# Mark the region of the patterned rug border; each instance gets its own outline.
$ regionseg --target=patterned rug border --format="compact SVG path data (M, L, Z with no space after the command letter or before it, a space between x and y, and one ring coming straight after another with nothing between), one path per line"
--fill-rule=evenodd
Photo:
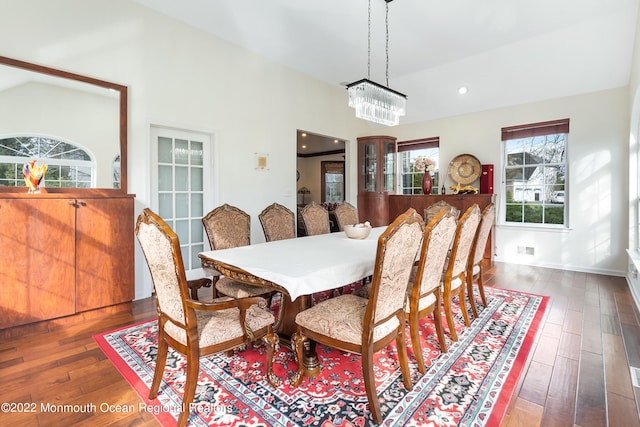
M502 386L501 391L495 400L488 419L481 425L492 426L500 425L514 397L514 393L521 374L531 356L531 349L536 341L537 337L541 332L540 325L546 314L549 297L522 291L490 287L486 287L490 294L498 294L502 292L525 295L537 301L529 316L533 317L528 324L527 331L520 345L517 349L517 353ZM145 324L156 322L156 317L127 325L108 331L94 335L94 340L109 359L117 370L132 387L143 401L147 411L151 412L162 425L173 425L176 420L171 413L180 406L180 402L161 403L155 398L153 402L148 399L149 387L135 370L131 367L129 361L134 358L125 356L119 352L108 342L107 337L125 330L132 329ZM389 417L397 412L413 412L403 405L397 404L387 415L382 425L390 426L401 425L404 418L400 416L390 422ZM475 334L470 332L451 345L468 346ZM451 349L439 363L443 363L444 359L453 358ZM433 365L428 367L427 375L435 369ZM422 384L415 383L413 392ZM466 329L474 330L474 322L471 327ZM490 301L488 309L492 306Z

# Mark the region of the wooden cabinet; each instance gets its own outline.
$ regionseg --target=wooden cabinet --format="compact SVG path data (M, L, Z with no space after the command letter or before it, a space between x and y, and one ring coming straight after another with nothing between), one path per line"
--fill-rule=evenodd
M3 195L0 199L0 270L2 274L2 292L0 296L0 329L69 315L97 308L130 301L134 298L134 227L133 196L68 198L62 195Z
M461 215L470 207L474 204L478 204L481 211L491 203L495 203L495 195L491 194L464 194L456 195L391 195L389 199L389 217L392 220L410 208L414 208L420 215L424 216L424 209L429 206L441 200L445 201L449 204L457 208L461 211ZM485 255L485 259L492 259L493 251L493 241L491 232L488 240Z
M389 195L395 192L395 186L396 138L388 136L371 136L358 138L358 209L360 221L368 221L374 226L384 226L389 224Z

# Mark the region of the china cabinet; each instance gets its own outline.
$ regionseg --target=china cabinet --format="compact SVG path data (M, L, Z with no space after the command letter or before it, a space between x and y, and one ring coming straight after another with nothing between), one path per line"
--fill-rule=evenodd
M369 221L372 226L385 226L389 224L389 195L395 192L396 138L388 136L369 136L358 138L358 209L360 221Z

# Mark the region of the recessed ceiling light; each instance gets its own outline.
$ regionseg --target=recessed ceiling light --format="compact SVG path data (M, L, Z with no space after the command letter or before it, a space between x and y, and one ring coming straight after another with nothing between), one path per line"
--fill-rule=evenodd
M302 137L306 137L308 135L306 133L302 133L301 135Z
M458 90L459 94L463 95L467 93L468 92L468 88L465 86L461 86Z
M306 145L302 145L302 148L305 149L308 147Z
M339 141L340 140L336 139L334 141L335 144L339 143Z

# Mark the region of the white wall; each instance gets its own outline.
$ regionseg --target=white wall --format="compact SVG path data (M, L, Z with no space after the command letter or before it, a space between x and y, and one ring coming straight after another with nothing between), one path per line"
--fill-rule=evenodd
M347 106L345 89L314 80L151 11L130 0L88 1L60 0L55 1L23 0L11 3L0 16L0 39L5 40L1 54L129 86L129 192L136 194L136 213L150 204L149 126L153 124L213 133L215 176L210 184L215 191L214 205L227 202L243 209L252 216L252 242L263 239L257 215L266 206L274 201L296 209L296 129L302 129L322 135L340 135L347 140L348 199L354 203L356 187L356 137L383 133L406 140L439 135L441 159L445 163L462 152L476 155L484 163L496 164L496 189L500 181L500 127L570 117L570 231L558 233L497 227L497 259L589 271L618 274L626 270L625 254L627 235L627 165L629 122L627 88L409 125L373 130L367 123L354 118L354 111ZM150 296L151 286L144 260L138 250L136 257L136 299ZM512 249L520 244L535 245L537 255L532 259L516 259ZM269 153L269 171L254 170L255 152Z
M494 164L495 191L498 198L498 225L496 229L496 260L607 274L623 275L626 268L625 254L628 218L627 201L627 153L629 121L627 87L585 95L565 98L402 126L393 129L392 135L404 140L440 136L440 160L445 165L458 154L472 153L484 164ZM569 230L562 231L531 227L525 228L504 225L500 216L503 212L502 175L501 127L565 118L570 118L570 132L568 141L569 175L568 197L569 201ZM518 255L518 246L534 247L535 256ZM451 179L447 178L447 186L452 185Z

